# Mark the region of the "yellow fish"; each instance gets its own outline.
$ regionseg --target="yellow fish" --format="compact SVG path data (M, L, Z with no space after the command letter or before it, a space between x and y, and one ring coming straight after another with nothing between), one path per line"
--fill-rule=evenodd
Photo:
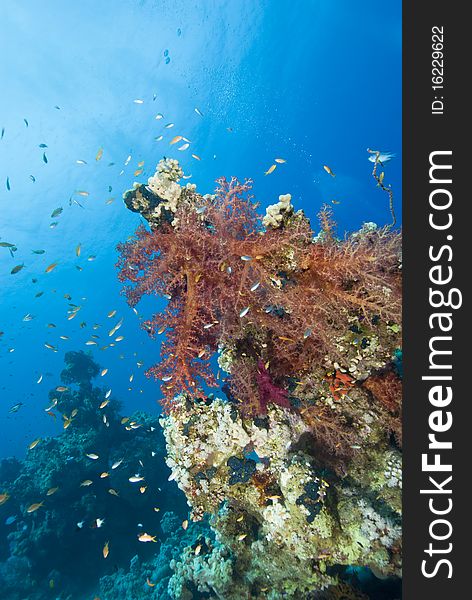
M59 487L57 486L58 487L53 487L49 489L48 490L46 493L47 496L51 496L52 495L58 491Z
M32 513L36 511L44 505L44 502L39 502L41 503L34 503L29 506L26 511L28 513Z
M178 135L173 138L172 139L169 144L172 145L177 143L183 139L184 138L180 135Z
M104 546L102 552L105 559L108 557L109 553L109 542L107 541Z
M7 502L10 496L8 493L4 493L0 494L0 506Z
M76 247L75 252L77 257L80 257L81 251L81 244L79 243Z
M274 164L269 167L269 168L264 174L265 176L269 175L276 169L277 165L275 164Z
M323 165L324 170L330 175L333 177L335 177L335 175L329 166L325 165Z
M29 445L29 449L31 450L37 446L41 440L41 438L37 438Z
M151 535L147 533L143 533L139 535L138 536L138 540L141 542L156 542L157 544L156 536L151 536Z
M101 159L103 155L103 148L100 147L98 151L97 152L95 159L97 161L101 160Z

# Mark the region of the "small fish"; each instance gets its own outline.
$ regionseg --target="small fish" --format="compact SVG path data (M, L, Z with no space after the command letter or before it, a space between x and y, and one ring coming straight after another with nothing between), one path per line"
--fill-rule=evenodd
M74 409L73 409L71 413L71 417L74 418L78 413L78 409L76 408Z
M188 525L189 524L187 519L185 519L182 523L182 527L185 531L186 529L187 531Z
M99 409L103 409L104 408L108 405L109 401L107 398L106 400L105 400L99 405Z
M269 175L273 172L274 172L277 166L276 164L272 164L269 168L264 174L265 176Z
M58 491L59 487L57 486L55 487L53 487L47 490L46 495L49 496L53 495L54 494Z
M155 118L157 120L159 120L163 118L163 114L162 113L158 113Z
M91 262L95 260L96 259L96 255L91 255L86 259Z
M66 386L58 386L57 388L56 386L56 391L59 392L65 392L69 391L69 388Z
M323 165L323 169L330 175L333 177L335 177L335 175L329 166L325 165Z
M23 120L25 124L26 127L29 127L29 123L27 119L25 117Z
M88 479L81 482L80 487L87 487L93 484L93 481L89 479Z
M242 534L237 537L238 541L243 541L247 536L247 534Z
M102 370L100 374L101 376L105 376L107 374L108 370L108 368L106 368Z
M172 139L169 143L169 145L173 145L177 143L183 139L181 135L178 135L173 138Z
M150 587L154 587L156 584L151 582L149 579L149 576L146 580L146 584Z
M16 274L21 271L24 267L26 265L22 264L21 265L17 265L14 267L13 268L10 273L12 274Z
M101 528L105 521L105 519L97 518L95 521L96 526L97 528Z
M6 242L0 242L0 247L9 248L14 248L15 246L16 245Z
M37 250L33 250L32 253L39 255L41 255L45 253L45 250L44 249L41 249Z
M239 522L243 521L244 517L244 515L239 516L236 520L238 522Z
M99 455L98 455L94 453L87 453L86 456L91 459L94 460L95 460L99 459Z
M141 542L157 542L156 537L157 536L151 536L151 535L147 533L143 533L138 535L138 540Z
M114 341L119 342L125 339L124 336L119 336L114 339L116 340Z
M108 491L108 493L114 496L119 497L119 493L114 489L113 488L109 488Z
M190 155L193 157L191 158L197 159L195 160L201 161L201 159L198 155L194 154Z
M129 478L129 482L134 483L139 482L144 480L144 477L139 475L134 475Z
M200 553L202 548L202 544L198 544L195 548L194 554L198 556Z
M250 291L252 292L257 290L260 285L260 282L255 283L252 287L251 285Z
M36 179L33 175L31 175L29 176L33 183L37 180Z
M248 307L247 307L240 312L240 315L239 313L240 318L244 318L242 317L246 316L250 309L249 305Z
M51 217L52 218L54 218L58 216L63 212L63 208L62 207L58 207L52 212Z
M252 259L252 257L247 255L240 256L241 260L248 262L246 261L251 261Z
M88 163L85 160L79 159L77 161L76 159L76 164L81 165L85 165Z
M37 381L37 384L40 384L41 383L43 379L43 375L41 374Z
M161 141L162 140L164 136L162 135L160 135L154 138L156 142L157 141Z
M144 102L144 100L140 99L135 99L133 102L136 104L143 104Z
M104 148L100 147L97 152L95 159L96 161L100 161L103 155L103 149Z
M374 163L377 162L383 164L390 161L390 160L396 156L396 154L391 152L380 152L369 150L367 151L370 152L370 156L368 158L369 161Z
M104 558L106 559L108 557L109 553L109 542L107 541L104 546L102 552Z
M142 174L143 173L143 169L141 168L139 169L138 169L134 172L134 176L138 176Z
M384 179L385 173L382 171L379 176L379 184L382 184Z
M0 494L0 506L6 503L10 496L8 493L4 493Z
M203 113L201 112L199 108L195 107L194 110L196 114L202 117L203 117Z
M14 523L17 519L17 516L15 515L13 516L11 516L7 517L5 521L5 525L9 526L10 525Z
M9 192L11 189L10 180L8 176L6 179L6 188Z
M331 200L332 204L335 205L339 205L340 203L340 201L334 200L335 199Z
M57 352L57 348L54 346L48 343L44 343L44 346L48 349L53 350L51 351Z
M286 160L281 158L274 158L275 162L281 164L286 163Z
M100 478L103 478L101 479L109 477L109 473L107 472L103 472L100 474Z
M87 197L91 194L87 191L80 190L80 191L73 192L83 197Z
M43 154L42 158L43 162L47 164L48 163L48 159L47 158L46 153L43 153Z
M40 145L39 143L39 148L43 148L42 149L49 147L44 143L41 143Z
M142 494L146 492L147 488L147 486L141 486L140 489L140 493Z
M26 322L28 322L35 318L34 317L34 316L29 313L28 313L23 317L23 321Z
M40 443L41 439L42 438L38 438L31 442L29 446L29 450L31 450L33 449Z
M45 273L48 273L54 270L58 264L59 263L52 263L45 269Z
M0 139L3 139L5 132L5 127L2 127Z
M308 338L312 333L312 329L311 328L307 328L304 333L303 336L304 339Z
M44 293L43 291L39 292L35 295L35 298L37 298L41 297Z
M123 460L124 459L119 459L121 460L116 461L112 464L111 469L114 470L120 466L122 464Z
M28 514L32 513L36 511L44 505L44 502L40 502L38 503L34 503L29 506L26 511Z
M170 128L174 127L174 123L167 123L169 124L165 125L165 128L169 129Z

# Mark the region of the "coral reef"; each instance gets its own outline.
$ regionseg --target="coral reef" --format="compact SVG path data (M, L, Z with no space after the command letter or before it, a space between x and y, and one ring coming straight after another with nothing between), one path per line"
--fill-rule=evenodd
M58 437L41 439L28 453L24 460L5 459L0 464L0 489L8 492L8 499L0 508L0 581L3 599L10 600L76 599L88 591L91 598L100 576L114 571L114 566L125 568L134 555L142 562L153 555L156 544L141 544L136 537L144 531L159 536L161 515L172 509L183 519L187 513L184 498L176 495L164 464L165 444L157 419L139 412L124 418L119 413L119 402L112 396L106 397L106 390L93 385L92 380L100 370L89 354L69 351L65 356L66 366L61 375L62 384L49 391L50 412L61 415L65 430ZM110 555L106 560L103 555L103 546L108 542ZM135 483L128 480L136 474L143 480Z
M168 306L143 324L152 337L164 334L160 361L147 371L162 384L164 415L160 420L164 432L171 477L185 494L194 525L208 517L212 534L184 548L169 564L173 572L166 591L173 599L207 598L250 599L363 597L347 574L354 569L364 570L381 585L388 581L395 599L401 570L401 388L399 360L401 341L401 234L371 223L339 240L329 208L323 207L319 213L320 230L316 235L302 211L295 212L287 193L260 218L249 194L250 182L220 179L214 196L201 196L193 187L179 187L180 167L162 160L154 178L124 195L125 203L149 222L150 230L140 226L134 239L120 245L119 277L132 307L146 294L167 298ZM227 398L208 393L208 386L220 385ZM223 382L213 368L215 355L225 378ZM146 195L145 207L138 197Z

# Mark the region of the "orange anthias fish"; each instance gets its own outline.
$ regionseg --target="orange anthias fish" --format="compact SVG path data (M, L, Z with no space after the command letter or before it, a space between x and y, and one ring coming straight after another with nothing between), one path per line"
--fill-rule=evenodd
M104 546L103 549L102 554L103 552L103 557L106 559L108 557L109 553L109 542L107 541Z

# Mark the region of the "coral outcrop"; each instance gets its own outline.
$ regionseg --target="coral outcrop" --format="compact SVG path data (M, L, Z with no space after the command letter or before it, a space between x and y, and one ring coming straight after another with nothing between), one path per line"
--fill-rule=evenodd
M147 372L162 383L164 414L160 421L164 432L171 477L185 494L194 524L209 517L212 535L188 545L170 564L173 571L166 592L174 599L206 598L236 599L325 598L366 596L351 589L350 574L356 569L393 587L401 574L401 387L398 364L401 342L401 257L399 232L369 224L339 240L330 211L326 206L320 212L320 230L316 235L302 211L295 212L287 193L260 218L249 195L250 183L221 179L214 196L203 196L176 183L183 174L176 163L162 160L153 179L123 196L127 205L144 216L151 229L139 228L135 238L121 245L120 274L129 303L133 306L146 294L167 298L167 308L144 324L151 336L165 335L160 361ZM149 195L143 210L135 199L139 191ZM220 393L209 395L207 386L220 386ZM215 377L214 356L221 368Z

